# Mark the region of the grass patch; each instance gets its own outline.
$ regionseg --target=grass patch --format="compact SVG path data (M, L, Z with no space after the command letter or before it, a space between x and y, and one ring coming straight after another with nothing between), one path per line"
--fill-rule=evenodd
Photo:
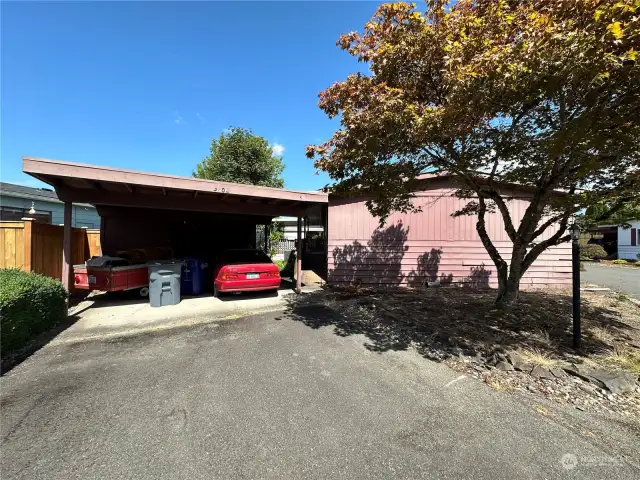
M588 329L591 334L593 338L603 343L611 345L614 341L614 336L612 332L609 328L603 327L595 326Z
M616 292L615 295L616 300L621 301L628 301L628 295L624 293L618 292Z
M626 348L622 348L614 348L606 354L600 356L600 359L603 363L622 370L640 373L640 349Z
M547 347L551 347L553 342L552 343L551 337L548 331L543 329L542 329L535 331L532 337L534 339L539 343Z
M536 366L540 366L549 369L557 366L562 362L557 358L550 354L539 349L534 348L532 349L522 349L517 352L529 363Z

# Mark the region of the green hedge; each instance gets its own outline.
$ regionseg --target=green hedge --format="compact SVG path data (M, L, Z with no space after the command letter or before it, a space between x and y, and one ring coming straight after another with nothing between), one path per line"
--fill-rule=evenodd
M580 245L580 256L584 258L593 259L601 259L607 257L607 253L601 245L597 244L589 244L585 245Z
M24 272L16 269L0 269L0 347L3 357L28 343L30 339L58 324L66 318L67 313L66 304L67 294L61 283L57 280L37 274Z

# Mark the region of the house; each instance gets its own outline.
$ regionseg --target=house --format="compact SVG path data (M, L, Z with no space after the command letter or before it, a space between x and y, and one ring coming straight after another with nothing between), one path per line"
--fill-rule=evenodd
M38 222L57 225L63 224L64 204L58 198L54 190L47 188L33 188L4 182L0 182L0 221L19 221L25 217L33 218ZM78 228L100 228L100 217L95 207L89 204L80 203L73 206L72 215L72 226Z
M422 209L417 213L392 213L382 228L378 219L370 214L365 203L367 198L330 198L328 212L328 282L335 284L357 284L379 286L421 286L436 282L441 285L454 284L478 287L497 287L496 269L477 233L475 216L451 217L452 213L462 208L468 202L453 195L456 187L451 178L428 175L422 180L420 190L415 192L414 205ZM547 285L569 284L571 280L571 244L566 243L550 248L542 253L525 274L520 285L524 288ZM489 236L505 260L509 260L512 244L505 230L502 216L498 213L486 213L486 223ZM511 185L507 194L513 199L507 203L513 222L519 222L528 206L531 193L523 188ZM554 232L549 228L539 239L546 239Z
M618 258L620 259L633 260L640 260L640 220L635 220L630 222L631 228L625 228L618 226L617 229L617 238Z
M277 222L283 224L284 234L284 239L288 241L294 241L297 236L297 218L293 217L281 216L273 219L273 222ZM304 225L303 223L301 236L305 239L307 234L313 232L320 233L323 231L323 227L320 225L314 225L310 224Z
M72 249L71 214L76 205L94 204L101 218L100 242L103 254L111 255L120 250L167 246L178 256L196 256L209 258L222 249L257 246L256 231L267 228L274 218L292 217L296 219L297 287L299 291L302 270L311 270L334 285L360 284L391 287L401 285L420 286L437 282L441 285L458 284L480 287L494 287L498 285L495 268L476 231L474 216L451 217L452 213L461 208L468 202L453 195L456 187L454 178L434 176L423 177L413 203L422 210L415 213L393 213L382 227L366 208L367 197L345 198L330 196L322 192L307 192L255 186L25 157L23 161L23 171L53 186L65 207L64 250L69 253ZM571 245L566 243L546 250L527 271L521 283L522 287L569 284L571 280ZM489 237L508 262L512 245L499 213L488 213L486 220ZM514 222L519 222L528 206L532 193L525 188L515 185L503 185L504 193L509 198L508 207ZM65 253L61 278L67 283L71 256ZM553 233L551 228L539 238L544 239Z

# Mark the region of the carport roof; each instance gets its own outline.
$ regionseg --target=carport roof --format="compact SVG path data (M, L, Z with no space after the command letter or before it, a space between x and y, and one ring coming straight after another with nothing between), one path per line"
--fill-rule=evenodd
M274 216L283 215L302 215L309 207L328 203L328 194L316 191L299 191L208 180L187 177L114 168L70 162L29 157L23 157L23 171L28 174L54 187L60 200L76 203L194 211Z

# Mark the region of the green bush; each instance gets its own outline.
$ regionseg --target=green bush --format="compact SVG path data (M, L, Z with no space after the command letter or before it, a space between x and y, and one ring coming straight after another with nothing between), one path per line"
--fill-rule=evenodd
M627 261L623 259L616 259L618 260L613 260L612 263L615 264L627 264Z
M640 261L636 261L634 264L635 266L640 267Z
M588 244L586 245L580 246L580 253L581 257L585 257L591 259L598 259L607 257L607 253L601 245L597 244Z
M24 272L17 269L0 269L0 348L3 356L27 344L30 339L51 328L66 318L66 302L67 294L61 283L57 280L37 274Z

